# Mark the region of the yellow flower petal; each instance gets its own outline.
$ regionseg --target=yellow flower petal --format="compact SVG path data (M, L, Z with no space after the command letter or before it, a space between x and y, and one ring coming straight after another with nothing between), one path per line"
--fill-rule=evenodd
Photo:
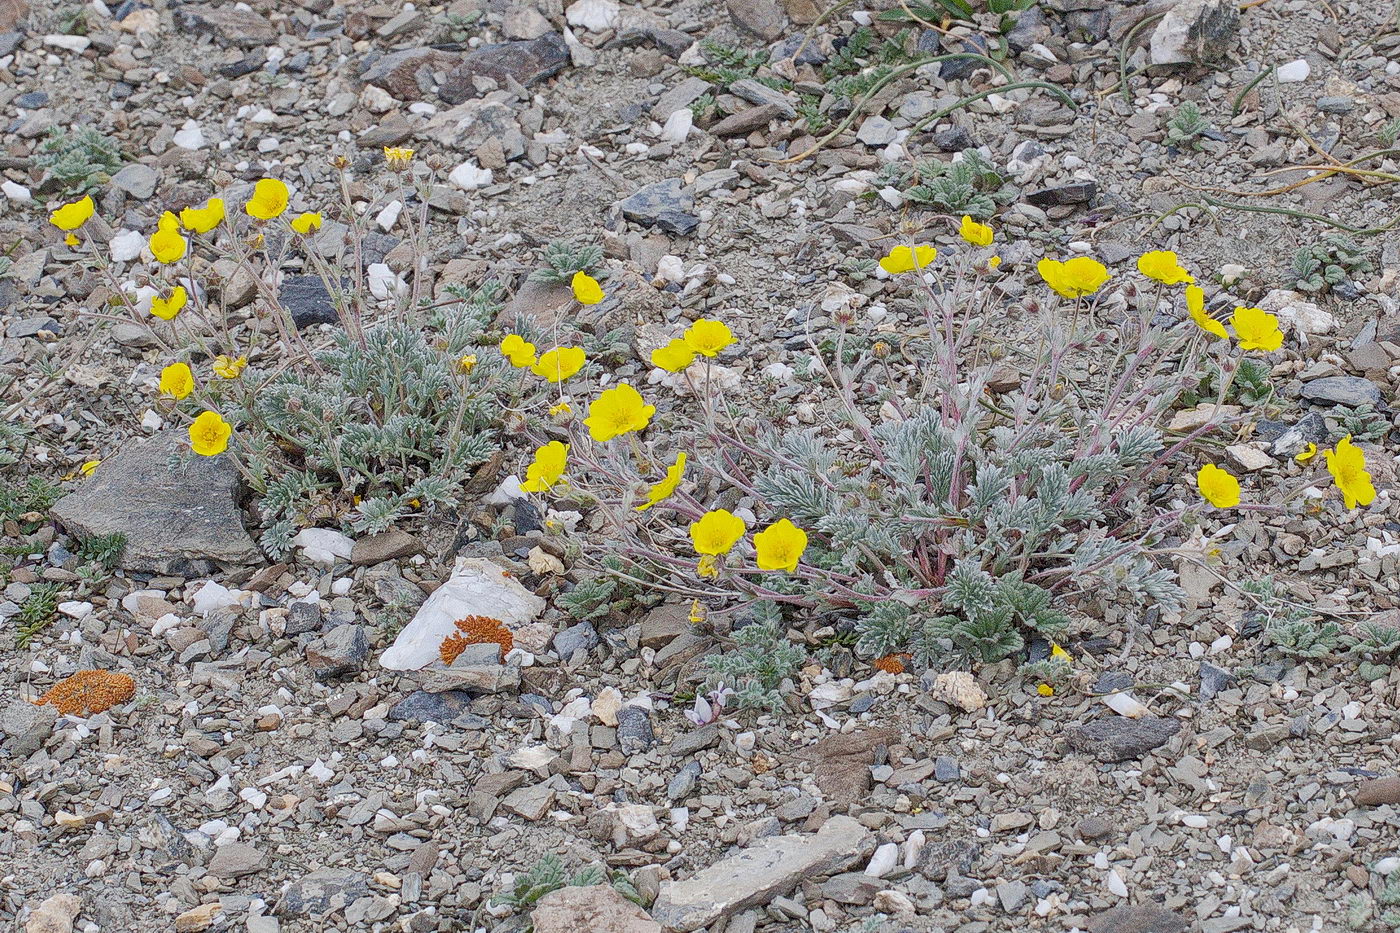
M1241 349L1271 352L1278 350L1283 343L1283 335L1278 325L1278 318L1260 308L1254 307L1236 307L1230 321L1235 331Z
M1041 259L1036 266L1042 278L1057 294L1067 298L1078 298L1095 294L1110 277L1105 265L1091 258L1080 256L1063 262L1047 258Z
M675 338L664 346L653 350L650 356L652 364L669 372L679 372L684 370L692 364L697 354L685 340Z
M794 525L790 520L783 518L766 529L754 535L757 565L761 570L793 572L807 547L808 539L806 532Z
M1212 464L1205 464L1199 470L1197 476L1198 489L1203 497L1214 506L1220 508L1229 508L1237 506L1240 502L1240 484L1232 474Z
M1315 457L1318 451L1316 443L1309 442L1304 449L1297 454L1294 459L1300 463L1306 463Z
M150 311L153 316L163 320L172 320L183 308L187 304L188 298L186 289L182 286L176 285L171 290L168 298L158 295L152 297Z
M1194 283L1194 278L1179 264L1177 255L1172 251L1160 250L1143 253L1137 260L1137 268L1143 275L1164 285L1187 284Z
M203 208L185 208L180 213L180 222L187 229L195 233L206 233L214 229L224 220L226 213L224 202L221 198L210 197Z
M291 221L290 225L294 232L302 235L306 235L313 231L321 228L323 219L321 212L304 212Z
M1371 475L1367 469L1363 451L1352 443L1350 434L1337 443L1336 449L1325 452L1327 467L1336 485L1343 494L1346 507L1350 509L1360 506L1368 506L1375 500L1377 493Z
M669 467L665 476L662 480L652 486L648 492L647 501L636 506L636 511L645 511L658 504L673 495L682 479L687 457L686 452L679 452L674 464Z
M585 305L596 305L604 300L605 294L599 283L595 278L580 270L573 275L571 282L571 289L576 300Z
M516 368L525 368L532 367L536 361L534 344L524 340L519 334L507 334L498 347L503 356Z
M994 232L990 226L976 222L968 215L962 215L959 233L963 240L972 245L982 247L990 246L994 239Z
M728 553L745 533L746 527L744 521L727 510L721 509L708 511L701 518L690 525L689 531L694 549L698 554L718 557Z
M285 183L277 179L263 178L255 184L253 195L245 204L245 212L256 219L270 220L279 216L287 209L289 202L289 191Z
M189 366L182 361L165 366L161 373L159 383L159 390L162 394L171 396L177 399L182 399L188 396L193 390L195 384L193 374Z
M50 213L50 223L64 231L72 231L81 227L95 213L95 205L90 195L86 195L82 198L65 204Z
M684 332L684 341L695 352L708 357L714 357L721 351L732 343L734 339L731 331L725 324L717 320L707 319L698 319Z
M938 254L936 248L926 243L913 248L903 245L893 247L887 255L880 260L879 265L883 270L892 275L925 268L933 262Z
M1188 312L1193 322L1203 331L1217 338L1228 339L1228 333L1222 323L1205 312L1204 291L1199 287L1193 284L1185 288L1185 295Z
M555 348L542 354L532 368L532 372L551 383L557 383L572 377L582 368L586 361L585 351L580 347L572 346Z
M646 404L638 391L628 383L620 383L615 387L605 390L590 404L589 415L584 421L594 442L604 442L631 432L643 430L656 410L654 406Z
M219 413L212 411L206 411L197 416L188 429L192 450L202 456L214 456L223 452L227 449L232 429Z
M566 467L569 446L559 441L553 441L536 448L534 460L527 469L527 476L520 488L526 492L543 493L560 481Z

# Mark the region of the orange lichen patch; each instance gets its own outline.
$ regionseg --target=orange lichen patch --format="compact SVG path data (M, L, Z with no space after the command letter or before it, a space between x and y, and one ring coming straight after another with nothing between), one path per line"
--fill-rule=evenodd
M873 661L872 664L876 669L892 674L902 674L905 670L905 664L902 656L892 654L884 656Z
M500 620L485 616L474 615L457 620L454 624L457 630L446 637L440 645L439 654L444 664L451 665L470 644L494 643L500 646L503 656L513 648L513 635Z
M58 682L36 701L36 705L52 704L61 714L86 716L102 712L116 705L127 702L135 694L135 680L128 675L99 670L82 670Z

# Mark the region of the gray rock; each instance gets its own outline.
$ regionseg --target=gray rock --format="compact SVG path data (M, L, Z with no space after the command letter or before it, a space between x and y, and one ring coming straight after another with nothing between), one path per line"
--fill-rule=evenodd
M690 795L702 773L702 767L699 761L692 760L679 770L667 785L667 797L674 801L682 800Z
M217 878L232 879L258 873L270 866L270 859L266 853L249 844L238 842L231 842L216 848L207 868L209 873Z
M1096 816L1089 816L1080 821L1076 830L1083 839L1092 841L1106 837L1112 832L1112 825L1106 820Z
M885 887L885 883L880 879L861 872L848 872L833 876L820 885L823 895L839 903L857 906L866 906L872 902L876 894Z
M763 104L727 116L710 127L708 131L711 135L722 138L745 135L766 128L771 121L781 118L786 104Z
M529 916L535 933L645 933L662 933L662 927L647 916L640 906L625 898L608 883L586 886L568 885L541 897Z
M719 740L719 727L717 723L710 723L693 731L680 734L672 740L667 749L668 754L675 757L686 757L718 744Z
M391 52L370 61L360 75L362 81L382 88L399 100L415 100L421 98L433 85L434 72L445 72L459 65L463 59L462 54L427 48L415 48Z
M1201 661L1199 671L1201 683L1200 695L1202 700L1210 700L1223 691L1231 689L1237 685L1239 679L1230 672L1206 662Z
M694 205L693 195L685 188L681 178L669 178L642 188L619 203L619 208L627 219L648 226L656 226L664 231L687 236L699 223L699 218L690 213Z
M771 105L777 108L780 116L790 119L796 117L796 110L783 92L750 78L746 78L732 83L729 87L730 92L755 105Z
M337 626L321 637L310 643L306 649L307 659L313 672L318 679L326 680L357 672L362 669L369 650L369 640L367 630L363 625L350 624Z
M727 8L731 19L736 26L762 39L770 41L777 39L786 29L788 22L783 9L778 0L727 0Z
M3 746L11 757L18 759L27 757L41 748L52 732L58 716L57 710L51 705L39 706L21 699L14 699L0 713L0 735L4 740Z
M553 641L553 648L558 657L562 660L568 660L578 651L590 651L600 643L600 639L594 626L590 622L582 621L556 634Z
M216 5L210 4L191 4L180 6L176 12L176 21L184 30L213 37L219 44L248 48L274 43L277 38L277 31L267 19L253 10L231 2Z
M1024 198L1028 203L1040 207L1089 203L1094 199L1097 193L1097 183L1090 181L1084 181L1053 187L1030 193Z
M1175 718L1149 717L1134 719L1116 717L1097 720L1082 726L1072 727L1068 733L1069 744L1078 751L1094 755L1099 761L1110 763L1122 762L1139 757L1169 741L1181 729L1181 722Z
M368 566L423 552L423 545L415 536L398 529L391 529L382 533L364 537L355 541L351 551L351 563L355 566Z
M935 758L934 776L937 781L946 783L961 780L960 763L954 758L946 756L939 756Z
M216 655L221 654L227 649L234 625L238 622L238 612L231 608L224 608L211 613L205 618L197 621L196 626L204 632L208 641L210 652Z
M501 808L514 813L529 821L536 821L544 817L555 800L555 792L546 782L519 788L508 795L501 801Z
M1189 63L1204 64L1224 60L1236 46L1240 23L1239 6L1232 0L1180 0L1166 14L1154 29L1149 44L1150 60L1153 65Z
M274 906L273 913L281 916L296 917L319 917L348 906L358 899L370 894L365 874L345 869L320 869L309 874L288 886Z
M641 621L639 628L639 642L641 647L647 647L658 650L664 647L677 637L691 630L688 607L677 604L663 604L648 611Z
M332 324L338 322L339 318L330 293L323 279L318 275L296 275L285 277L279 289L279 299L283 306L291 315L295 326L299 329L318 324Z
M1354 407L1365 404L1378 405L1382 402L1382 393L1379 387L1365 378L1345 375L1323 377L1306 383L1302 386L1302 397L1309 402Z
M154 194L159 178L158 172L150 166L140 163L132 163L125 166L112 176L110 181L113 186L128 193L139 200L149 199Z
M819 65L827 62L827 57L814 40L802 34L795 34L780 40L771 47L769 61L776 62L791 59L798 65Z
M857 133L857 139L866 145L878 147L885 146L895 141L898 135L898 129L887 119L878 115L873 115L866 118L862 123Z
M934 132L931 138L933 145L945 152L959 152L977 146L977 142L966 128L958 126Z
M868 857L874 846L872 832L848 816L832 816L815 835L785 835L766 838L717 862L682 881L662 882L660 894L650 913L667 929L687 933L743 910L767 904L774 897L791 891L799 882L839 872Z
M1150 904L1132 906L1126 905L1113 908L1095 917L1088 925L1088 933L1183 933L1188 927L1188 921L1176 913L1159 906Z
M285 632L288 636L293 636L316 630L321 627L322 615L319 603L300 601L294 601L288 607Z
M489 79L501 88L513 81L524 87L529 87L562 71L570 62L570 53L561 35L551 32L535 39L486 45L471 52L447 73L438 90L439 96L449 104L458 104L484 94L476 79Z
M435 693L419 690L410 694L391 707L387 715L389 720L393 721L449 723L467 711L472 699L471 694L460 690L448 690Z
M40 315L16 320L9 324L6 330L6 336L13 339L31 338L36 337L45 332L56 334L62 333L62 325L46 315Z
M226 456L202 457L189 452L186 432L169 429L152 438L130 444L108 460L74 492L61 499L52 509L52 517L69 531L83 537L122 533L127 537L120 566L140 572L173 573L189 577L208 576L215 562L239 565L261 562L263 556L243 527L236 496L240 480L235 466Z
M461 690L476 694L515 693L520 687L520 672L518 667L492 663L466 663L460 656L449 669L433 672L424 679L421 685L425 691L436 693L447 691Z
M672 113L685 108L705 94L712 90L712 86L702 78L690 77L674 87L662 94L650 112L650 116L659 122L664 123Z
M655 744L655 738L648 712L645 708L633 705L625 705L617 711L617 740L624 754L632 755L647 751Z
M1018 912L1028 896L1029 888L1025 883L1018 881L1009 881L997 885L995 891L1003 909L1008 913L1014 913Z
M1360 782L1353 793L1353 798L1358 806L1370 807L1400 804L1400 775L1370 779Z

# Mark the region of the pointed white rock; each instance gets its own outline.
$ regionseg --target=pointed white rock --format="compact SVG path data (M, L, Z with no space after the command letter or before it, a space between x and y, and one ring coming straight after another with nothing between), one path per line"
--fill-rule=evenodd
M545 608L545 601L529 591L502 568L489 560L474 558L459 558L449 579L430 596L380 659L381 666L395 670L418 670L439 659L439 650L443 640L455 630L454 621L472 615L485 616L499 620L508 628L514 630L532 622Z
M614 0L577 0L567 8L566 17L568 24L572 26L581 26L590 31L599 32L612 27L618 18L621 6Z

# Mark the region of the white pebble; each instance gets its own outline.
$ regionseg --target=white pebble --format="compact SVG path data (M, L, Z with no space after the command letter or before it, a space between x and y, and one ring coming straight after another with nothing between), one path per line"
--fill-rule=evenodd
M191 118L185 122L180 130L176 132L172 138L173 144L184 149L194 151L203 148L206 144L205 138L200 126Z
M660 133L659 137L660 141L680 144L684 142L693 127L694 120L692 111L688 108L681 108L670 115Z
M1188 827L1198 829L1202 829L1208 827L1208 820L1205 816L1197 814L1186 814L1181 817L1182 824Z
M31 196L30 189L23 185L7 179L0 183L0 191L10 200L23 203L32 200Z
M146 238L136 231L124 229L116 233L109 242L110 255L113 262L126 262L134 260L140 256L146 244Z
M375 222L383 232L388 232L394 227L404 207L403 201L393 200L382 209L375 218Z
M472 191L490 185L493 179L493 172L489 169L482 169L470 160L461 164L450 173L449 179L453 184L466 191Z
M1129 894L1127 887L1121 876L1116 869L1110 871L1107 876L1107 885L1109 892L1120 898L1127 898Z
M874 877L883 877L895 868L899 858L899 849L896 843L891 842L883 844L876 849L864 871L865 874Z
M1309 63L1304 59L1298 59L1278 67L1276 74L1277 80L1282 83L1296 83L1304 81L1309 77L1311 70Z

